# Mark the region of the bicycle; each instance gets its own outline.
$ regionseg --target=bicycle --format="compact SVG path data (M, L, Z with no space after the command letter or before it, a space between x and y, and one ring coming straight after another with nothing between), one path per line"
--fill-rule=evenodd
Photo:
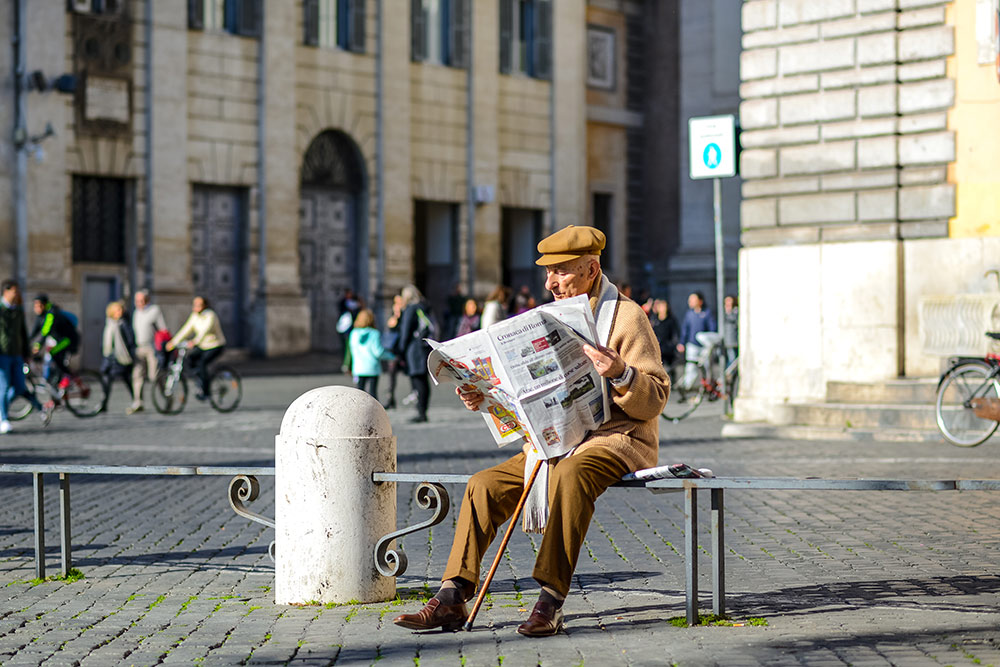
M168 363L166 368L158 373L152 389L153 403L156 410L162 414L172 415L179 414L185 407L188 396L188 383L184 363L188 350L187 346L178 346L173 360ZM242 382L238 373L232 367L220 364L214 366L209 375L209 386L208 399L212 407L218 412L225 413L231 412L237 408L242 398Z
M1000 425L999 421L987 416L992 404L994 412L1000 405L1000 355L989 354L985 357L955 357L938 382L935 404L936 422L944 438L953 445L967 447L977 446L991 437ZM994 339L1000 340L1000 333L992 332L985 334Z
M711 402L721 399L725 400L725 410L727 415L732 415L734 398L738 391L739 382L738 357L727 364L725 348L722 343L722 336L714 332L704 332L697 334L703 349L696 360L686 362L694 366L693 372L697 375L689 388L685 386L683 380L672 385L671 394L661 413L661 417L668 421L676 423L690 415L706 398ZM679 364L681 371L673 374L683 377L686 364Z
M36 366L40 366L43 362L39 357L24 363L25 384L29 391L34 393L39 402L44 406L50 402L56 407L63 405L78 418L86 418L95 416L106 409L108 398L107 387L102 376L96 371L85 369L61 378L53 385ZM34 410L32 405L25 396L15 396L10 404L9 419L17 421L25 418Z

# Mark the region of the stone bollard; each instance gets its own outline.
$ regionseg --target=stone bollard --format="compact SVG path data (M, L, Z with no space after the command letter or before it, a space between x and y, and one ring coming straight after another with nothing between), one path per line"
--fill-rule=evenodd
M396 529L396 484L372 482L372 473L377 471L396 472L396 443L389 420L381 404L365 392L350 387L330 386L310 390L294 401L285 412L276 441L276 485L275 602L279 604L369 602L386 601L395 597L395 580L378 574L373 557L376 540Z

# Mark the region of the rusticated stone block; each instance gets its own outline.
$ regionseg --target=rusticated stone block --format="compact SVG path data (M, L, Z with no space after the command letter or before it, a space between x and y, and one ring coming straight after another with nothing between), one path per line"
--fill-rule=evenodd
M743 228L755 228L773 226L777 225L777 204L775 199L772 198L768 199L746 199L741 202L740 221Z
M938 26L930 28L914 30L908 30L900 32L898 38L898 60L903 62L945 57L954 54L954 29L950 26Z
M937 79L923 82L899 85L899 97L898 106L900 114L909 114L917 112L944 109L948 109L953 106L955 97L955 88L954 81L950 79Z
M744 178L751 179L771 177L777 175L777 151L773 149L753 149L742 151L740 155L740 175Z
M781 47L779 51L779 60L782 73L791 74L805 72L811 72L852 67L855 63L855 46L853 38L801 44Z
M778 117L778 103L776 99L772 98L766 98L764 99L751 100L743 101L740 105L740 115L741 127L745 129L750 129L776 126Z
M745 32L750 32L777 26L777 4L776 0L751 0L743 3L742 10L742 27Z
M913 220L954 217L955 213L955 189L954 184L945 184L927 186L905 187L899 190L899 220Z
M855 199L855 194L850 192L784 197L778 200L778 219L780 225L833 222L844 222L856 220Z
M743 80L751 80L774 77L777 73L777 52L775 48L764 49L746 50L741 53L740 58L740 75Z
M866 169L893 166L897 165L897 138L893 136L859 139L858 144L858 168Z
M858 99L859 115L863 117L895 115L897 103L897 90L895 84L863 88L858 91Z
M837 171L843 171L855 168L855 143L852 141L840 142L791 147L780 149L779 157L781 175L810 174Z
M857 63L862 66L887 63L894 63L896 59L896 32L887 32L871 35L862 36L857 39Z
M946 131L947 132L929 133L901 136L898 143L899 163L904 166L954 162L955 156L955 137L954 132Z
M852 118L856 117L856 94L854 90L835 91L793 96L781 98L779 105L779 113L782 125L792 125L802 123L809 123Z
M858 219L862 221L887 220L895 220L897 209L897 190L893 189L863 191L857 193Z

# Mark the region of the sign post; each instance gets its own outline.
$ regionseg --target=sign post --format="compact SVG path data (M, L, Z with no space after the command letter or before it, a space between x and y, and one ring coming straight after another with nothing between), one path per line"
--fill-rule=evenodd
M721 216L721 179L736 176L735 116L731 115L689 118L690 178L695 179L713 178L713 199L715 244L717 309L716 318L721 333L724 304L724 255Z

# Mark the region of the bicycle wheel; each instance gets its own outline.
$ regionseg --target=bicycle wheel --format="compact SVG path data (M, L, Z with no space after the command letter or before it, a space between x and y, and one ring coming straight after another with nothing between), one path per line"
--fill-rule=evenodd
M232 368L228 366L217 366L209 379L209 399L213 408L220 412L225 413L231 412L237 408L242 397L242 387L240 375Z
M706 392L706 384L705 369L699 365L697 379L695 380L694 387L689 390L684 390L680 386L672 387L668 400L661 412L661 417L674 423L678 422L691 414L703 400Z
M178 414L184 409L188 395L187 379L182 376L176 377L168 373L162 372L157 375L152 390L154 408L161 414L173 415Z
M66 389L63 397L63 401L69 411L79 418L93 417L106 409L107 399L107 387L102 376L94 370L80 370L71 380L69 385Z
M979 418L974 413L970 401L975 398L1000 398L1000 379L991 376L993 368L985 363L968 362L957 365L948 371L938 387L936 402L936 418L939 429L946 440L954 445L968 447L979 445L990 437L998 429L998 422Z
M27 417L33 411L33 407L31 403L26 397L19 395L15 395L12 400L8 408L8 418L12 421L19 421ZM49 394L40 387L37 387L31 378L27 376L24 379L25 385L29 392L34 394L40 403L44 404L49 398Z

